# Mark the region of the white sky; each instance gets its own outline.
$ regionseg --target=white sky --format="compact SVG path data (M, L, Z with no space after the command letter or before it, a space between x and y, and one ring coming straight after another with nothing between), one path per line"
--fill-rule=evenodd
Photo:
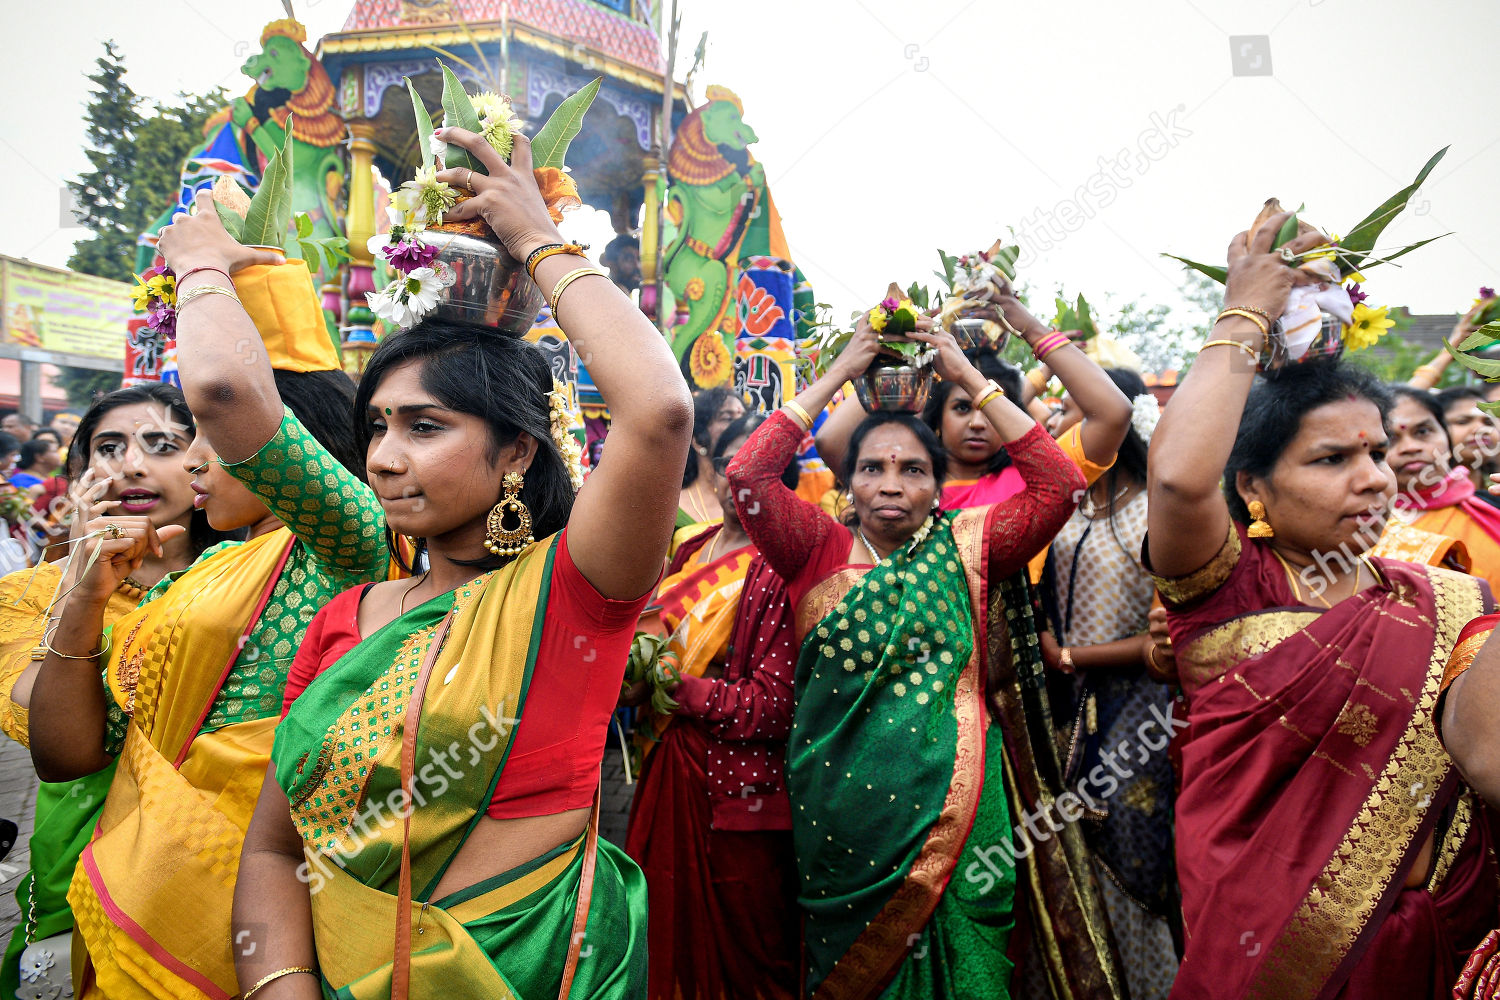
M1178 303L1179 271L1161 250L1221 263L1228 238L1248 224L1265 198L1274 195L1329 231L1343 232L1412 177L1431 153L1447 143L1454 147L1381 245L1454 231L1448 238L1369 275L1373 302L1410 305L1415 312L1452 312L1467 306L1478 286L1500 284L1500 206L1492 191L1500 162L1500 117L1487 102L1500 92L1493 40L1500 35L1500 4L1438 0L1421 5L1385 0L1091 0L1046 4L997 3L992 0L760 0L751 6L718 0L683 0L683 70L700 31L710 32L709 60L695 87L722 82L741 96L797 261L839 316L880 297L888 281L930 278L938 245L956 252L986 246L1009 225L1039 234L1023 276L1037 289ZM282 15L278 1L72 0L65 9L2 0L5 26L0 74L0 188L4 193L0 253L61 265L82 230L60 227L62 182L88 166L81 150L89 71L105 37L120 43L135 90L154 99L222 84L241 94L249 82L237 70L266 22ZM1233 75L1230 35L1268 35L1272 75ZM348 0L302 0L295 6L313 38L342 26ZM1150 135L1159 122L1172 134L1165 147ZM1114 180L1101 173L1100 158L1116 162ZM1038 213L1056 217L1050 237Z

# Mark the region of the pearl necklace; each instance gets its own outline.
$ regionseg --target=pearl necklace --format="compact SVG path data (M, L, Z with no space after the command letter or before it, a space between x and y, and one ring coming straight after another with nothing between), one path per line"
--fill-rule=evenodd
M914 534L906 545L906 550L908 555L912 554L915 550L930 535L935 518L928 517ZM872 559L873 565L878 567L884 563L886 557L878 556L863 531L861 526L856 526L856 533Z

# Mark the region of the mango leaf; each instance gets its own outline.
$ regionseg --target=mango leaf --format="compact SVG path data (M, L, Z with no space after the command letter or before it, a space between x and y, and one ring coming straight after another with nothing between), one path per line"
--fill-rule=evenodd
M1366 270L1378 264L1389 262L1447 235L1451 235L1451 232L1412 243L1392 253L1382 256L1372 255L1363 259L1362 263L1357 270ZM1338 262L1343 273L1350 273L1357 268L1346 267L1346 255L1341 254L1338 258Z
M312 236L314 229L314 225L310 217L307 213L304 212L295 214L294 221L297 236L299 241L306 240Z
M454 73L440 61L440 65L444 80L442 102L445 113L444 127L456 127L480 134L481 128L478 116L467 93ZM480 173L488 174L480 162L461 147L449 143L444 165L449 169L468 168ZM419 136L419 145L426 141Z
M1098 334L1097 328L1092 318L1091 309L1084 296L1080 294L1077 299L1076 315L1078 322L1078 327L1084 334L1086 339L1091 339Z
M1170 254L1163 253L1162 255L1178 261L1190 268L1199 272L1221 284L1225 284L1227 280L1227 268L1198 263L1189 259Z
M955 268L957 258L949 255L942 250L938 248L938 252L943 270L941 273L933 272L944 280L950 293L952 293L956 276Z
M1500 381L1500 360L1481 359L1454 348L1444 340L1443 345L1445 350L1465 367L1490 381Z
M1500 417L1500 400L1496 400L1498 401L1485 403L1478 403L1477 408L1491 416Z
M214 205L220 220L228 234L238 242L243 243L243 234L245 219L236 212L215 201Z
M913 281L907 289L907 297L920 309L925 310L929 308L931 299L929 291L923 286Z
M1273 244L1273 249L1279 248L1297 236L1299 227L1297 213L1294 212L1287 218L1278 232Z
M566 152L571 141L579 134L584 116L595 98L602 82L602 77L598 77L562 102L532 139L533 168L538 169L545 167L562 169Z
M1019 246L1008 246L1000 249L990 262L1002 271L1009 280L1014 281L1015 277L1015 263L1019 256L1020 250Z
M246 245L283 247L287 240L287 230L291 221L293 168L292 151L294 116L289 114L285 122L283 147L270 158L264 171L258 188L249 205L240 242Z
M431 168L436 164L429 139L434 129L428 111L409 77L403 77L412 101L417 130L418 144L421 155L421 161L424 168Z
M1445 146L1430 158L1412 182L1384 202L1353 228L1341 241L1340 264L1347 270L1359 270L1375 245L1378 238L1391 221L1405 208L1411 195L1424 181L1450 148Z
M1500 322L1492 322L1484 325L1476 330L1459 345L1457 349L1461 351L1469 351L1479 347L1488 346L1493 343L1500 340Z

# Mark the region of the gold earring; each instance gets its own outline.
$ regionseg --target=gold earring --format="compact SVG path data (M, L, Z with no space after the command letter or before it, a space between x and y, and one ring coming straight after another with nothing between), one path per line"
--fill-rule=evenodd
M518 555L535 541L532 532L532 519L528 509L519 497L524 481L522 473L512 471L505 474L503 481L504 496L492 509L486 520L485 548L495 556L508 557ZM516 515L517 523L513 529L506 529L503 522L506 512Z
M1274 530L1266 519L1266 510L1264 504L1259 499L1248 503L1248 509L1252 522L1246 532L1250 538L1269 538L1274 536Z

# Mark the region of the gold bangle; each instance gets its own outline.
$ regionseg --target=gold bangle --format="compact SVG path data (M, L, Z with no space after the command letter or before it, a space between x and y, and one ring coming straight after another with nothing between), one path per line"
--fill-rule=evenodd
M44 632L42 643L32 651L33 660L45 659L45 656L36 656L37 652L42 650L63 659L70 660L95 660L107 653L111 647L110 638L107 632L99 649L89 654L83 655L66 654L53 648L50 643L56 630L55 628L50 632Z
M993 379L988 379L985 383L980 394L975 399L973 403L974 408L982 410L986 405L997 397L1006 396L1003 388Z
M317 971L309 967L296 966L277 970L262 978L242 994L242 1000L249 1000L258 991L271 982L287 975L299 973L317 975Z
M1215 319L1215 325L1226 316L1237 316L1250 320L1261 332L1263 336L1269 336L1270 324L1258 314L1247 309L1235 307L1222 310Z
M176 309L179 313L188 305L199 298L208 295L225 295L242 305L241 301L233 289L220 285L212 284L198 285L179 296L176 303Z
M1157 673L1166 674L1167 670L1166 666L1157 659L1158 647L1153 639L1148 646L1148 656L1149 666L1154 668Z
M596 275L608 279L608 273L593 267L582 267L569 272L558 281L551 293L549 304L555 322L557 318L557 308L562 294L571 283L581 277L589 275Z
M1076 668L1072 658L1071 647L1062 647L1060 651L1059 658L1061 668L1067 673L1071 674L1075 673Z
M803 426L805 430L811 431L814 422L812 418L803 407L794 400L787 400L783 405L783 409L787 410L789 414L799 420Z
M1238 341L1224 339L1226 340L1214 340L1207 342L1200 347L1199 353L1211 347L1218 346L1232 346L1244 351L1253 361L1258 361L1259 357L1257 353L1250 345Z
M1040 365L1028 371L1026 375L1026 379L1036 393L1039 394L1045 389L1049 379L1047 375L1043 373Z
M1225 308L1229 309L1247 311L1258 315L1263 318L1268 325L1274 322L1274 318L1265 311L1257 307L1245 305L1239 305Z

